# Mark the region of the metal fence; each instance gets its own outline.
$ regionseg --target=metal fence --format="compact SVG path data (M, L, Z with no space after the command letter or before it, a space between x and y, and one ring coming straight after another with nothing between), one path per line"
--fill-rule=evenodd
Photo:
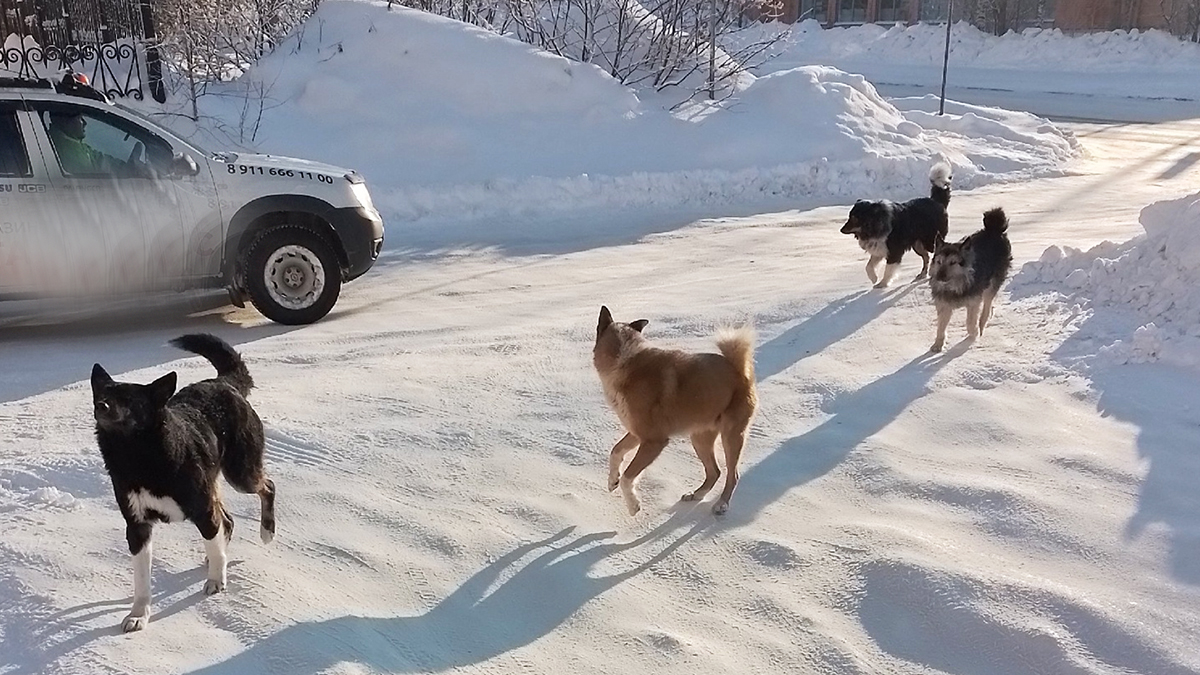
M0 0L0 36L3 40L3 49L0 53L0 69L24 77L48 77L68 68L88 75L93 85L111 96L142 99L147 91L159 102L165 101L161 63L154 41L154 24L151 0Z

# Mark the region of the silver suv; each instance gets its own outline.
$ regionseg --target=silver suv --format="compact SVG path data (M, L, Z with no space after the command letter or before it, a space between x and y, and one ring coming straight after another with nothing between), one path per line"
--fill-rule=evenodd
M86 76L69 73L59 81L0 78L0 300L65 296L122 295L155 291L227 288L232 302L241 307L247 298L265 317L283 324L307 324L323 318L335 304L342 285L371 269L383 246L384 226L361 176L350 170L304 160L267 155L205 151L133 109L114 102L87 84Z

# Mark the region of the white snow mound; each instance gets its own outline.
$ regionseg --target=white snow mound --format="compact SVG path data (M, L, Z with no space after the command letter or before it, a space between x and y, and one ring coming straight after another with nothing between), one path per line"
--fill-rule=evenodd
M1026 263L1014 285L1047 284L1065 297L1072 311L1083 312L1106 307L1132 313L1140 326L1130 334L1087 335L1083 337L1101 340L1100 356L1118 363L1138 363L1164 360L1181 365L1200 366L1200 267L1200 192L1186 197L1152 203L1143 209L1139 220L1146 233L1123 243L1103 242L1086 251L1052 246L1045 251L1039 260Z
M956 188L1059 172L1073 149L1071 136L1038 118L994 116L986 126L957 111L938 119L895 108L862 77L824 66L806 66L757 78L748 75L736 101L724 108L697 103L672 112L647 103L596 66L574 62L460 22L375 0L328 0L298 32L231 86L265 90L268 98L251 149L314 158L358 169L371 183L375 201L389 221L478 218L599 208L758 203L765 199L823 200L867 196L911 197L928 191L928 168L941 158L953 164ZM240 119L245 102L234 97L208 97L209 113L222 120Z

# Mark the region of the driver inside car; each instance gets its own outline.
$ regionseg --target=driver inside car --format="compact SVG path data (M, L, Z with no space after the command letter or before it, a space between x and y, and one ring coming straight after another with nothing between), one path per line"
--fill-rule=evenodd
M67 174L80 175L107 173L116 173L124 163L94 149L85 141L86 121L82 114L74 113L52 113L50 115L49 135L59 157L63 169Z

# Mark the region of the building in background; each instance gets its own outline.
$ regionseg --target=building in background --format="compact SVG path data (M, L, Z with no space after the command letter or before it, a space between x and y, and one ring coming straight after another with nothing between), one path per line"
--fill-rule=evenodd
M1189 40L1197 41L1200 30L1200 0L1058 0L1058 7L1055 17L1055 26L1066 32L1080 32L1122 29L1162 29Z

